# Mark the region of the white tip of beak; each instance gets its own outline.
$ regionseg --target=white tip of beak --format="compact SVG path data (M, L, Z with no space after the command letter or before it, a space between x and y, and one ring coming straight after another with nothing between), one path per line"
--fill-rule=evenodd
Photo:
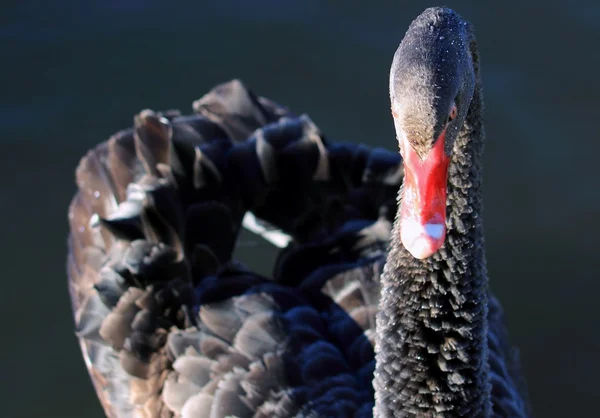
M412 220L405 219L401 224L401 240L406 249L417 259L424 259L429 257L435 253L443 245L445 238L445 225L438 223L428 223L422 224Z

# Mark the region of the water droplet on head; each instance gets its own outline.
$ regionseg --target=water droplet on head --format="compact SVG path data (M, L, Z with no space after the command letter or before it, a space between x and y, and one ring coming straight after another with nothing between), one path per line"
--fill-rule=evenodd
M94 193L94 197L97 198L101 197L100 196L100 192L99 191L95 191Z

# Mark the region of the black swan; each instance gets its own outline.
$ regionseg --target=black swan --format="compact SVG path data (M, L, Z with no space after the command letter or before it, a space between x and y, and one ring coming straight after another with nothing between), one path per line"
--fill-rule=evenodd
M273 101L255 95L238 80L222 84L194 103L195 115L144 110L134 118L134 129L120 132L88 153L77 168L78 192L70 205L69 282L77 332L87 366L107 417L527 417L529 412L517 358L509 346L499 304L488 292L482 228L481 159L484 139L479 58L472 27L449 8L429 8L412 22L394 57L390 78L391 107L401 154L359 145L329 142L307 116L298 116ZM271 277L260 276L231 257L243 225L280 247Z

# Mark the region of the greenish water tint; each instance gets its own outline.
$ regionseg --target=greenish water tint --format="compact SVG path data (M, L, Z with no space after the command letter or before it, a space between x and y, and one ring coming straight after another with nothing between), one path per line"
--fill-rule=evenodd
M95 0L91 1L23 1L3 4L0 16L1 80L0 111L2 252L0 310L4 323L0 344L2 417L102 417L73 333L65 270L67 207L74 190L73 170L85 151L115 131L132 125L132 115L143 108L191 110L191 102L215 84L239 76L257 92L308 114L330 138L395 148L387 91L387 78L392 56L410 21L431 3L422 2L326 0L183 2ZM595 261L598 256L597 226L600 209L597 162L600 146L597 122L600 65L596 42L600 37L600 3L592 2L523 1L518 4L454 1L447 4L475 23L483 62L486 107L485 224L491 285L504 304L512 338L520 347L533 405L538 417L592 416L600 373L597 296L600 287ZM244 237L238 253L259 260L262 244Z

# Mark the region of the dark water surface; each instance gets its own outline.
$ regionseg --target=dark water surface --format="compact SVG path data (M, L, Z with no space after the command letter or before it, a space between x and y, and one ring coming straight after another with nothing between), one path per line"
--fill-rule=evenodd
M0 349L1 417L102 417L73 333L65 270L67 207L74 190L73 171L82 153L117 130L131 125L133 114L144 108L191 110L191 102L217 83L239 76L258 93L307 113L329 137L395 148L386 82L391 58L410 21L431 3L420 1L261 1L169 2L130 0L84 1L23 1L0 5L0 116L1 266L0 316L3 320ZM488 139L485 164L486 234L491 284L504 304L513 341L519 345L537 417L584 417L596 415L600 373L598 222L600 211L598 101L600 96L598 40L600 36L600 2L521 1L512 6L506 2L456 1L447 4L475 23L482 57ZM259 248L244 242L240 252L255 257Z

